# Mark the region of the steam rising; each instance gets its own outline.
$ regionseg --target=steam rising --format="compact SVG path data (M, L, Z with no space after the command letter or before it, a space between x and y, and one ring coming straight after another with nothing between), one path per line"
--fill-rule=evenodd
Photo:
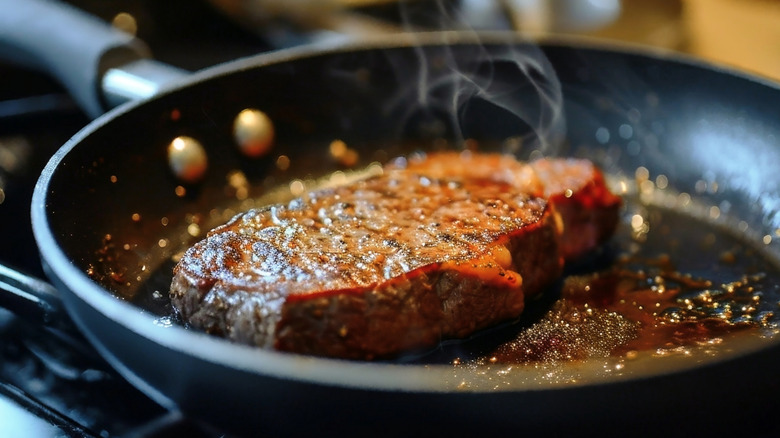
M429 135L441 135L444 127L451 129L456 141L461 143L472 136L495 138L514 138L521 141L511 143L526 149L534 149L546 154L554 151L565 135L565 118L563 114L561 85L551 65L542 51L534 44L479 45L471 43L472 47L449 50L447 40L440 45L415 44L416 60L411 65L394 62L396 73L401 79L400 83L410 85L399 93L398 108L390 108L391 112L398 114L404 126L414 125L420 119L419 129L428 130ZM449 3L435 1L434 15L423 20L442 30L456 29L463 33L471 33L474 40L478 40L472 31L462 28L467 20L459 16L457 8L448 7ZM402 2L401 16L407 30L414 31L409 23L421 21L413 2Z
M539 150L546 154L552 152L561 141L565 132L565 120L562 109L562 96L560 84L551 66L539 48L532 45L522 46L484 46L462 47L452 50L447 46L419 46L415 50L417 59L415 65L396 65L396 73L405 78L399 82L410 85L400 91L396 107L389 110L399 113L399 119L405 127L416 126L432 136L443 135L445 126L451 130L456 140L463 141L470 137L489 138L519 138L523 147Z

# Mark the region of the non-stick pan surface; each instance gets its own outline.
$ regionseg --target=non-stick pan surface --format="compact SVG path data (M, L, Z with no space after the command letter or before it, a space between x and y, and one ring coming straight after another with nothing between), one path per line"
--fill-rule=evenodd
M725 431L772 406L777 388L778 346L770 328L682 354L657 357L650 352L631 362L603 359L556 366L462 367L423 357L396 362L364 363L304 357L239 346L180 326L171 316L166 297L172 259L213 225L280 186L285 191L323 177L416 151L477 145L477 149L510 152L526 157L540 154L585 156L596 160L619 183L625 183L627 202L623 229L593 266L609 262L609 254L645 248L648 253L668 253L682 270L724 281L743 271L759 269L767 273L763 304L772 312L778 303L777 272L780 181L774 168L780 160L780 88L766 81L671 56L558 42L537 46L503 35L440 34L396 37L389 41L277 53L240 61L205 72L151 100L125 106L96 120L73 138L50 160L36 189L32 209L34 230L48 274L61 293L74 320L105 357L129 380L162 403L233 431L275 435L293 435L333 430L386 434L472 433L503 430L524 432L644 429L673 434L712 428L696 419L717 411ZM529 77L539 79L546 64L522 62L529 54L546 58L560 81L565 132L556 117L518 118L506 93L525 103ZM232 132L233 118L246 107L266 111L276 127L275 147L265 157L250 159L238 152ZM169 141L182 134L198 139L208 151L209 167L204 181L183 185L170 173L165 152ZM358 152L360 163L347 168L331 157L328 145L337 138ZM632 238L631 217L638 214L659 222L644 247ZM635 196L635 176L640 168L654 181L660 174L667 183L642 200ZM453 107L453 93L468 91L476 73L484 89ZM715 269L724 250L734 251L743 260L721 270ZM533 125L551 128L542 140L528 128ZM663 220L645 210L653 203ZM499 105L489 96L498 89Z
M778 160L780 91L774 84L678 58L550 41L538 46L509 35L432 34L397 36L385 41L294 50L244 60L199 74L152 99L123 107L94 121L58 151L44 170L32 200L33 227L45 268L75 322L98 349L126 378L163 404L234 432L289 436L331 431L393 435L469 434L501 431L534 433L637 428L670 434L713 429L694 421L701 412L728 412L718 430L738 429L755 414L771 410L777 384L778 351L775 330L780 184L774 168ZM240 346L182 327L173 316L166 297L171 265L184 248L235 211L264 203L270 193L287 192L288 196L314 186L318 178L338 179L394 156L436 149L465 147L510 153L526 158L547 155L586 156L601 164L627 199L623 228L607 247L577 268L585 271L607 267L621 253L668 254L681 271L704 276L717 283L732 282L746 272L764 274L752 287L761 289L755 313L766 323L759 329L678 351L642 352L633 358L605 358L561 364L499 365L454 365L454 358L480 356L482 346L524 325L502 328L461 344L446 344L432 354L379 363L361 363L296 356ZM276 129L274 148L262 158L247 158L237 151L232 130L235 115L247 107L268 113ZM186 185L171 174L166 157L167 144L181 134L197 139L206 149L210 165L203 181ZM353 166L334 159L328 145L340 139L360 157ZM98 112L94 83L77 87L88 112ZM69 81L88 71L69 62ZM526 325L552 302L537 302ZM30 28L46 29L45 22L31 20Z

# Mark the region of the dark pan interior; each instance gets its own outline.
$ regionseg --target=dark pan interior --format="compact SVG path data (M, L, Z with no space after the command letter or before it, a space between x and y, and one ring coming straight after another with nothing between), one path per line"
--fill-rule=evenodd
M651 176L665 175L674 190L688 193L706 205L720 206L724 225L732 218L746 222L737 233L757 241L776 230L777 212L761 208L777 205L780 181L764 163L778 157L778 107L770 94L780 94L776 88L682 63L658 63L641 56L549 46L543 50L561 81L566 106L566 135L563 142L542 146L523 120L501 108L475 98L476 103L456 111L457 123L441 103L450 96L429 98L430 106L421 105L413 80L420 75L419 52L405 49L337 53L220 76L152 102L111 121L111 128L91 135L63 162L52 182L53 193L48 199L53 226L66 253L109 289L132 296L139 276L145 277L158 265L230 215L221 210L242 207L227 179L231 171L242 170L254 196L295 179L307 180L416 151L463 147L463 139L477 139L479 150L515 152L522 158L537 154L586 156L598 162L609 173L632 181L636 168L645 167ZM274 122L278 140L268 155L256 160L239 154L232 133L233 118L244 108L261 108ZM206 180L194 185L182 185L169 171L165 154L168 143L178 135L190 135L204 144L210 161ZM450 71L449 59L504 58L508 49L501 45L478 47L466 45L428 48L424 56L435 66L438 59L441 72L428 72L430 77ZM339 139L358 151L361 163L350 168L341 165L327 153L330 142ZM521 83L527 80L515 66L492 69L493 84L518 84L513 92L528 93ZM193 237L186 229L193 219L197 214L201 233ZM281 171L276 160L282 154L290 158L290 168ZM186 194L177 193L176 186L185 187ZM771 254L775 245L763 245ZM549 135L555 141L560 132Z
M653 239L644 249L649 254L675 252L682 269L727 278L743 270L767 270L768 303L778 302L776 263L780 224L780 181L771 163L780 163L780 90L776 86L681 60L660 60L629 52L581 48L551 43L541 47L561 83L566 131L556 121L542 123L548 130L542 135L530 128L548 115L531 112L521 119L505 108L515 102L528 103L528 77L538 79L546 67L543 61L531 66L510 61L519 54L540 54L534 46L515 45L510 48L499 42L481 44L341 50L254 67L251 60L205 74L190 85L98 122L98 126L66 155L53 174L47 199L48 219L60 246L76 266L110 291L164 317L168 314L166 296L172 257L235 210L249 205L237 198L227 176L240 169L250 185L250 199L297 179L304 181L349 169L331 158L327 147L338 138L359 153L359 167L416 151L477 145L478 150L505 151L526 158L541 154L584 156L594 160L616 179L634 183L637 169L643 167L652 178L663 174L669 187L648 217L663 217ZM245 158L235 148L231 125L236 114L247 107L261 109L275 122L276 143L269 155L258 159ZM204 144L210 161L206 179L196 185L182 185L169 171L165 154L168 143L178 135L189 135ZM453 107L452 89L464 86L452 66L489 75L493 99L473 98ZM605 266L614 254L635 248L628 222L643 206L632 197L625 211L623 228L610 246L582 270ZM723 271L711 272L723 250L735 250L744 256ZM421 73L428 84L425 100L418 94ZM281 155L289 157L290 167L282 170L277 161ZM452 351L425 360L447 362ZM715 246L702 244L715 235ZM200 233L187 228L197 222Z

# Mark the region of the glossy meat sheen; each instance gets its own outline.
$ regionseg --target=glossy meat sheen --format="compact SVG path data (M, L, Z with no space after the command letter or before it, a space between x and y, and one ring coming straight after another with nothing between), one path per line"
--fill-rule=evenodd
M283 205L275 205L239 214L188 251L177 266L171 290L172 303L189 324L243 343L323 356L368 359L395 355L407 350L431 347L444 338L464 337L480 329L520 315L527 295L537 294L559 277L563 261L559 248L560 222L543 197L545 186L534 169L507 156L445 153L397 161L385 167L384 174L344 186L317 191Z
M578 259L594 249L612 235L618 224L620 208L622 204L621 198L610 192L600 170L590 161L578 159L543 159L532 162L531 166L544 187L543 196L553 204L564 225L560 239L560 250L566 260L571 261Z

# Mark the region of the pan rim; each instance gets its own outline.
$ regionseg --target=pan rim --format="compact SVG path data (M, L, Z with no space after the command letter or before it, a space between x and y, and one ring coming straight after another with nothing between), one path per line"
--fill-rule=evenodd
M68 293L88 304L91 308L154 343L197 359L270 377L351 388L390 391L439 392L485 392L508 391L515 392L566 389L654 377L684 371L702 365L692 361L668 362L663 370L617 377L613 374L591 381L574 383L566 382L541 385L533 380L525 384L495 388L461 386L452 366L354 362L261 350L256 348L238 345L181 327L160 327L154 324L154 318L133 305L121 300L90 279L88 275L73 264L59 245L49 223L47 204L50 183L62 160L88 136L110 124L112 120L144 106L145 100L124 105L100 117L79 131L50 158L35 187L31 209L33 232L49 272L67 286ZM179 84L156 95L153 99L185 89L192 84L245 69L253 69L307 57L324 56L347 51L405 47L416 45L522 42L532 42L515 34L497 33L482 34L447 32L438 32L355 42L318 44L244 58L196 73ZM724 66L720 66L682 54L621 44L603 43L591 40L555 37L531 43L542 45L566 45L580 49L616 51L708 68L780 89L780 85L773 81ZM725 355L715 361L729 360L730 356ZM740 352L739 356L751 354L749 350ZM754 349L768 348L760 343ZM777 341L768 344L778 345Z

